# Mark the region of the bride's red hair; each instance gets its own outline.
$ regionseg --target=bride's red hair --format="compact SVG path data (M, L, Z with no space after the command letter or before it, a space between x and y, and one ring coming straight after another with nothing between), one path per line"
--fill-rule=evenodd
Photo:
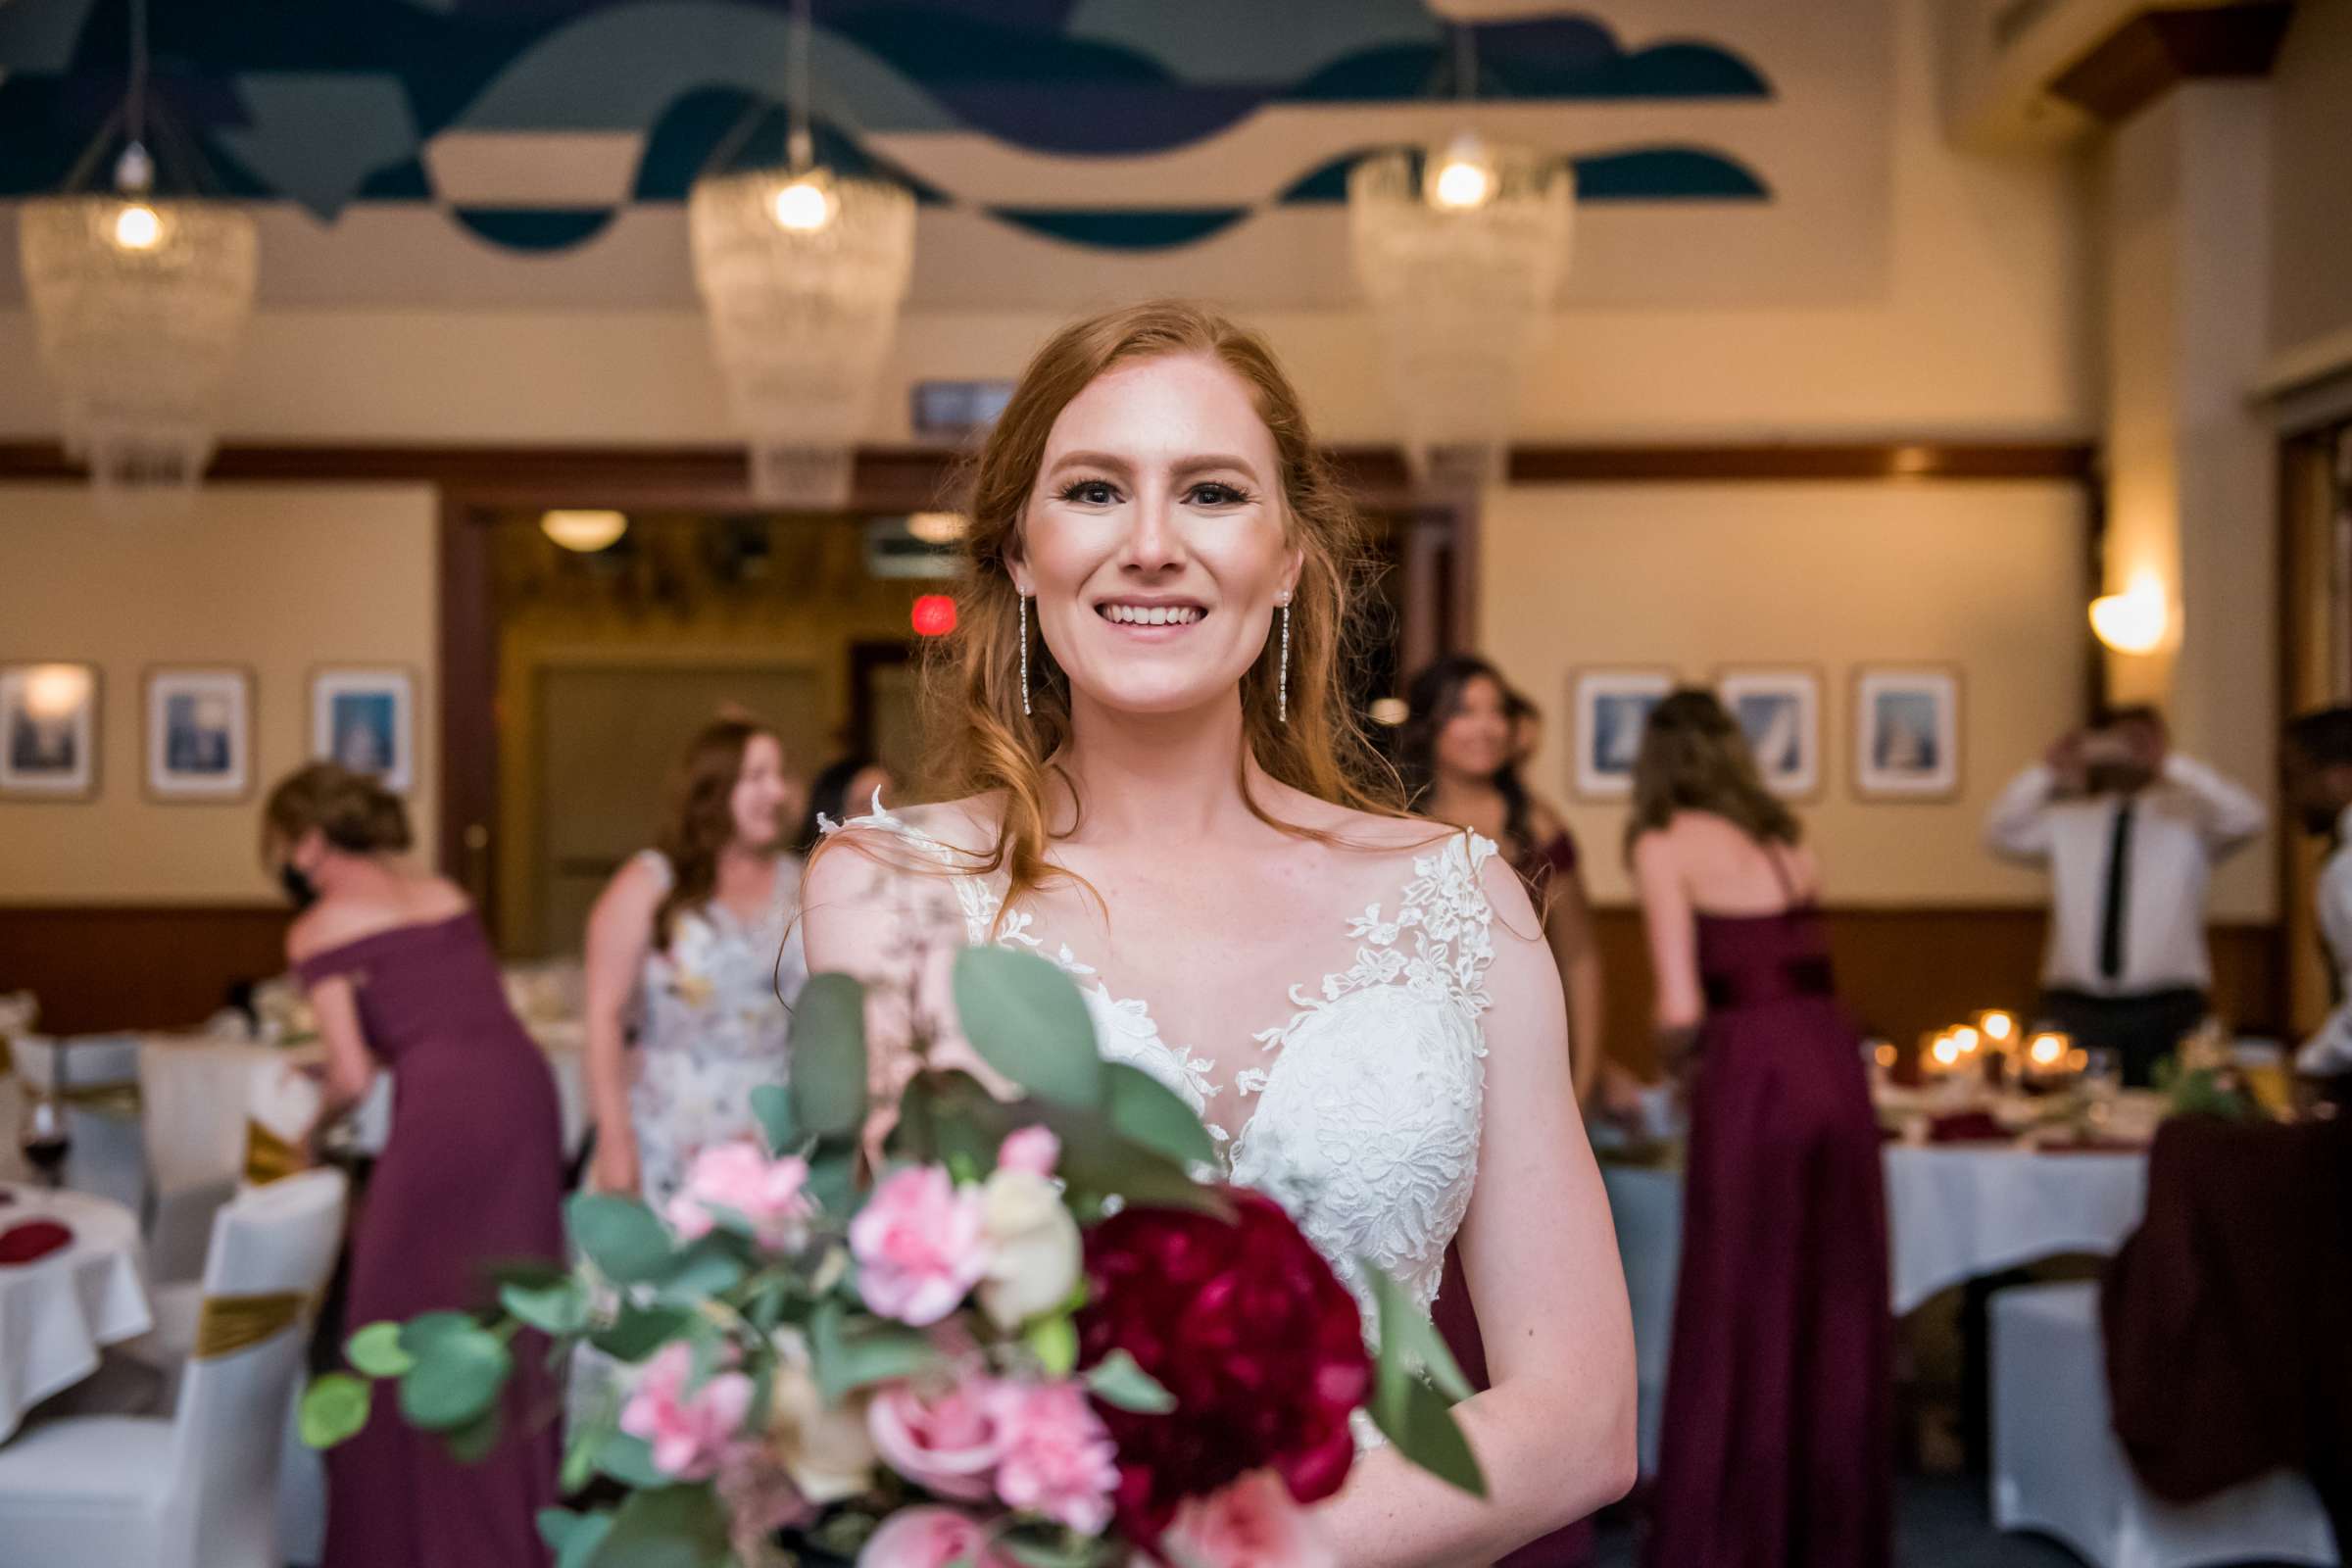
M969 870L1007 876L1004 906L1060 873L1045 859L1053 829L1048 770L1072 738L1068 682L1040 639L1030 646L1031 712L1022 711L1017 594L1008 571L1051 431L1064 407L1114 366L1193 354L1214 359L1246 383L1278 452L1286 538L1304 558L1291 606L1291 680L1287 723L1278 722L1277 636L1243 676L1242 707L1248 752L1271 777L1326 801L1383 814L1402 814L1401 789L1370 742L1348 697L1347 682L1363 629L1357 607L1367 575L1363 525L1310 431L1296 391L1262 339L1213 310L1186 301L1155 301L1102 313L1063 327L1034 356L973 466L957 627L934 652L927 682L927 749L935 767L926 793L938 800L994 792L1004 803L995 845ZM1260 819L1289 832L1325 837L1275 819L1247 792L1244 797Z

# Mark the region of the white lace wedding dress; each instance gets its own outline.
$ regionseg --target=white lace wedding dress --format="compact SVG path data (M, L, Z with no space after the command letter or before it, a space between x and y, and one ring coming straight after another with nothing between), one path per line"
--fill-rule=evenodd
M1393 912L1381 902L1350 917L1335 913L1334 931L1356 943L1350 966L1292 988L1292 1019L1257 1036L1264 1060L1234 1074L1229 1087L1254 1107L1237 1134L1213 1125L1231 1179L1280 1201L1360 1300L1371 1325L1371 1302L1357 1260L1369 1261L1400 1285L1425 1311L1437 1296L1446 1250L1465 1214L1477 1171L1483 1111L1485 973L1493 956L1492 909L1479 874L1495 846L1475 835L1453 833L1414 854ZM1145 1001L1119 998L1064 945L1050 944L1023 910L1003 911L1000 890L961 869L962 856L900 817L878 812L842 825L896 834L937 859L955 892L968 940L1036 950L1071 974L1086 999L1105 1056L1149 1071L1202 1114L1219 1093L1214 1061L1162 1038Z

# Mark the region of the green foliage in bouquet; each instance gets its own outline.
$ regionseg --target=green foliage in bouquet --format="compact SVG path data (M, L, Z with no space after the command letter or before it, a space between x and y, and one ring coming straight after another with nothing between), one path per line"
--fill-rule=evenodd
M647 1377L654 1362L684 1366L682 1387L700 1388L721 1373L750 1381L740 1430L764 1435L792 1420L817 1421L884 1385L940 1371L955 1346L979 1342L993 1371L1006 1378L1078 1381L1093 1398L1116 1411L1164 1417L1176 1398L1121 1349L1078 1367L1085 1277L1065 1299L1007 1328L970 1310L964 1339L879 1315L860 1295L850 1228L871 1194L861 1147L870 1112L864 987L846 975L811 977L796 1004L789 1085L756 1090L751 1102L770 1157L805 1160L807 1205L780 1226L774 1217L707 1205L699 1235L627 1197L575 1195L564 1211L576 1266L536 1263L498 1270L494 1298L478 1309L363 1325L346 1342L347 1369L319 1376L305 1393L299 1423L307 1444L331 1447L364 1427L383 1384L407 1424L441 1435L456 1457L476 1460L499 1444L518 1354L544 1354L556 1370L583 1344ZM1233 1204L1212 1181L1217 1150L1192 1108L1148 1073L1101 1057L1085 1003L1062 971L1030 955L978 947L956 956L952 988L965 1038L1022 1098L999 1101L971 1074L936 1065L923 1039L884 1152L889 1166L940 1166L959 1185L988 1180L1009 1136L1041 1125L1057 1139L1060 1199L1080 1228L1125 1210L1156 1207L1230 1219ZM569 1436L560 1479L568 1494L602 1478L625 1494L615 1507L547 1510L540 1524L561 1568L723 1568L743 1549L746 1505L714 1466L660 1465L648 1441L620 1430L617 1393ZM1483 1477L1449 1408L1470 1390L1428 1320L1395 1285L1371 1269L1381 1344L1367 1411L1403 1455L1466 1491L1483 1495ZM911 1496L906 1480L869 1461L858 1477L793 1473L806 1539L844 1556ZM1014 1509L989 1544L1028 1568L1091 1568L1126 1560L1127 1545Z

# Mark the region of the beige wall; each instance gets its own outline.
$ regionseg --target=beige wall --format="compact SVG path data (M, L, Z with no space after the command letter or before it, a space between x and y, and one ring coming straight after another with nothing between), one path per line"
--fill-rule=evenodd
M417 672L418 785L410 800L419 843L430 845L435 828L435 500L425 487L353 486L212 487L188 516L122 522L98 516L78 485L0 485L0 658L91 661L102 666L101 794L93 803L0 803L0 902L15 904L242 902L278 896L255 862L260 793L308 756L309 672L318 663L403 664ZM143 795L143 674L151 665L241 663L254 673L257 792L243 805L164 805Z
M1620 904L1631 897L1620 855L1624 806L1574 802L1568 783L1570 677L1578 665L1660 664L1698 684L1724 664L1814 665L1823 676L1824 786L1801 809L1824 858L1829 894L1835 904L1916 906L2032 903L2042 893L2039 875L1995 861L1980 847L1982 815L2002 783L2080 714L2082 684L2083 498L2073 484L1984 482L1926 484L1668 484L1523 487L1488 495L1481 570L1484 650L1546 710L1545 743L1531 771L1539 792L1565 803L1597 901ZM1852 679L1860 663L1955 663L1965 669L1960 799L1948 804L1862 804L1852 792Z

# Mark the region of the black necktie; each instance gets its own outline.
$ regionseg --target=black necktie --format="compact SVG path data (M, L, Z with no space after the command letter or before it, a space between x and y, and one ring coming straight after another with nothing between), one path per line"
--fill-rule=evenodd
M2098 966L2103 979L2113 981L2123 973L2125 962L2125 933L2134 801L2128 797L2118 804L2111 833L2103 905Z

